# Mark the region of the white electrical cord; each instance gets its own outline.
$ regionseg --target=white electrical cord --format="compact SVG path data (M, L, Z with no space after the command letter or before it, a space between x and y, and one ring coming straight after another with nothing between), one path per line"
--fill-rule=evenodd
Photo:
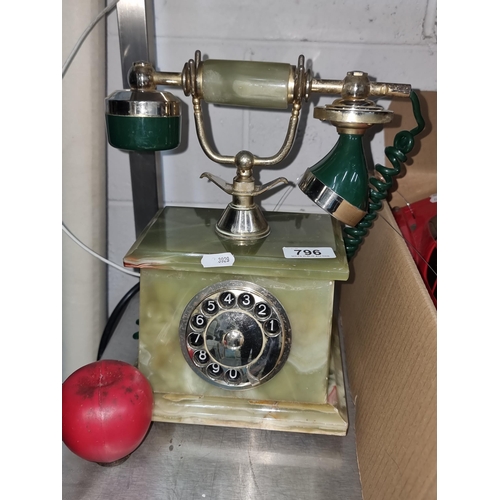
M85 30L76 43L62 68L62 78L63 78L72 61L86 38L99 21L108 13L114 9L120 0L115 0L102 10L90 25ZM93 256L112 267L124 273L136 277L140 277L139 273L126 269L108 260L95 252L82 242L68 229L66 225L62 221L62 229L72 240L82 248Z
M98 259L116 269L127 274L135 277L139 277L140 275L139 273L126 269L106 259L98 254L88 247L77 238L67 227L63 221L62 225L63 231L76 243L89 253Z
M94 20L86 29L82 34L76 43L70 54L66 60L62 68L62 76L64 77L65 74L73 59L88 35L99 21L108 13L114 9L120 0L114 0L104 9L102 10Z

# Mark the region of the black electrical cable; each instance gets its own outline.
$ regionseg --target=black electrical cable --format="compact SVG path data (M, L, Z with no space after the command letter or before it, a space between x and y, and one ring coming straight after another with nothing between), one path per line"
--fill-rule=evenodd
M103 331L98 349L97 360L100 360L124 312L130 301L140 289L140 283L137 283L128 291L116 306L108 320Z

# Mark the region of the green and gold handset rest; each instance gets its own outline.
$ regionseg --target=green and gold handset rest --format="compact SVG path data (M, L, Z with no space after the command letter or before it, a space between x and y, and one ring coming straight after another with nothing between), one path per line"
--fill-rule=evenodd
M156 151L174 149L180 144L181 102L169 92L156 90L159 86L182 88L186 96L191 95L197 135L203 151L213 162L236 166L236 175L231 184L207 172L202 174L232 197L216 226L217 233L223 237L241 241L250 241L266 237L269 233L269 226L254 198L280 183L288 183L283 176L263 185L254 182L253 167L272 167L282 161L290 151L296 135L302 103L313 94L340 96L332 104L314 108L314 117L334 124L339 134L339 140L328 154L305 172L298 187L318 206L344 224L344 237L348 259L352 258L374 220L392 185L392 179L400 173L402 164L414 145L414 138L425 127L416 93L406 84L371 82L365 72L350 71L343 80L314 79L310 69L305 69L303 55L299 57L297 65L253 61L201 60L201 53L197 51L194 59L188 61L181 72L159 72L148 62L136 62L129 71L130 89L115 92L106 99L106 120L109 144L117 148L130 151ZM201 101L215 104L272 109L286 109L291 105L291 115L283 144L277 153L269 157L259 157L248 151L241 151L232 157L218 154L210 145L205 132ZM394 144L384 150L391 163L392 169L378 164L374 168L381 176L369 178L361 137L370 126L391 122L393 113L376 104L370 97L406 97L411 99L417 126L410 131L401 131L395 136Z

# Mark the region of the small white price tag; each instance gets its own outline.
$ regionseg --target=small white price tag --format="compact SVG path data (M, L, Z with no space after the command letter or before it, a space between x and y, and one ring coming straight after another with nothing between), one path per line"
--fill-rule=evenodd
M300 259L302 258L309 259L336 258L336 255L331 247L283 247L283 251L285 258Z
M228 252L224 253L214 254L207 254L202 257L201 263L204 268L213 267L223 267L232 266L235 261L234 255Z

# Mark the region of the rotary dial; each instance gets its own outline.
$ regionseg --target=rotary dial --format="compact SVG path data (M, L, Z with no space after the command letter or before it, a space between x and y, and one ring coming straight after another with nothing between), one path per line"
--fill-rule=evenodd
M275 376L287 359L291 343L291 329L287 315L283 307L275 297L265 289L253 283L241 281L224 281L208 287L199 292L189 303L183 313L179 330L182 351L191 368L203 379L224 389L235 390L247 389L261 384Z

